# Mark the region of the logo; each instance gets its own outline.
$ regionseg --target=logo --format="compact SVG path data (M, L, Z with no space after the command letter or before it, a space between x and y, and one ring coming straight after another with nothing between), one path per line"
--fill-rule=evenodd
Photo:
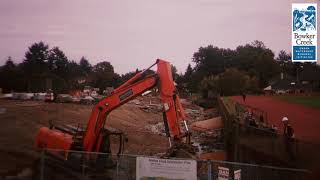
M132 89L130 89L120 95L119 96L120 101L122 101L128 97L132 95L133 95L133 93Z
M292 4L292 62L316 62L317 60L317 22L316 24L317 18L317 4L313 3L307 3L309 4L301 3Z

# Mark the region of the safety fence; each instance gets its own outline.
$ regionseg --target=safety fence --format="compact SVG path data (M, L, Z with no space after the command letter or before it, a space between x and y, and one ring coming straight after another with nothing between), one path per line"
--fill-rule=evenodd
M320 160L320 156L317 155L320 148L320 144L305 141L298 139L289 139L283 136L281 132L269 124L267 120L267 114L261 110L255 109L235 102L228 98L224 98L220 97L218 100L219 106L219 111L224 121L224 135L226 147L228 151L228 159L232 161L250 163L265 164L275 166L298 168L305 168L313 170L318 167L318 163ZM251 124L250 119L255 119L255 123ZM260 115L264 116L261 119L256 117L261 117Z
M37 167L36 179L44 180L51 179L57 179L61 180L68 179L113 179L117 180L150 179L157 179L161 180L166 179L196 179L213 180L221 178L226 180L239 179L257 180L272 179L302 179L300 180L308 179L309 171L299 169L283 168L250 164L222 161L208 160L172 159L168 159L180 162L192 162L196 166L185 166L186 163L178 164L180 163L168 164L163 160L169 160L156 157L123 154L119 155L114 155L102 153L92 153L77 151L65 151L51 150L47 149L47 150L42 151ZM156 163L151 166L155 166L152 169L149 164L143 165L140 158L154 161L158 160L166 163ZM141 174L150 172L154 175L141 175ZM57 158L56 156L61 157L61 159Z

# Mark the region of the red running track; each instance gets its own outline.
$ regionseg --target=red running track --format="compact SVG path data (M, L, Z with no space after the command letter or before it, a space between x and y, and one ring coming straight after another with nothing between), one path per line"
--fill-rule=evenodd
M296 138L302 140L312 142L320 143L320 111L319 109L307 107L299 104L290 103L285 101L280 100L275 97L269 96L247 96L245 103L243 102L242 97L238 96L233 96L232 99L237 101L237 102L258 108L267 112L268 119L269 123L277 126L279 130L279 134L283 132L283 125L281 121L284 116L288 117L290 123L294 129Z

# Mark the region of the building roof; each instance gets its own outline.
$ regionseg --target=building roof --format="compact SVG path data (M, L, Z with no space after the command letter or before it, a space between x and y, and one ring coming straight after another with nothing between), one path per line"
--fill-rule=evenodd
M271 85L272 87L272 89L279 90L292 90L298 88L299 84L295 83L297 82L289 79L281 79L275 82Z

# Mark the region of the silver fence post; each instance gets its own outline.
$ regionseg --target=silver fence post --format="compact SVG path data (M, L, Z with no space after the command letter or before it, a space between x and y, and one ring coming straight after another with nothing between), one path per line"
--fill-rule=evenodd
M83 153L83 155L85 158L83 158L81 165L82 166L81 169L82 173L81 171L82 177L83 179L85 176L85 164L86 158L86 157L89 155L83 152L80 153Z
M207 172L208 170L208 180L212 180L212 163L209 159L207 162L208 167Z
M117 162L116 175L117 176L116 179L119 180L119 160L120 156L117 156Z
M40 170L40 180L44 180L44 171L45 161L44 163L45 157L45 153L44 155L45 150L42 150L41 154L40 167L41 165Z

